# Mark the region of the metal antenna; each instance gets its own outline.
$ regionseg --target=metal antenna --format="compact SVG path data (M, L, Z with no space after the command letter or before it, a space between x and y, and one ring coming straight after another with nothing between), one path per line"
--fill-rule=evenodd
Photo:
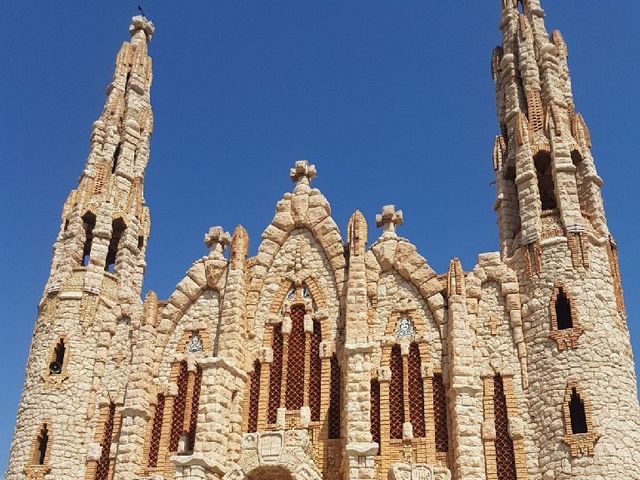
M146 18L146 16L144 12L144 11L140 5L137 6L139 7L137 7L140 12L142 15L142 16Z

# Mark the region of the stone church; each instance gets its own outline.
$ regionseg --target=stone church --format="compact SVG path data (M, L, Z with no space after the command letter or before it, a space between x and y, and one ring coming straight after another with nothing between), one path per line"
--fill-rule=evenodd
M167 300L151 292L141 299L150 219L143 192L153 118L150 100L152 62L147 49L155 28L143 15L132 18L131 37L118 52L104 109L92 129L88 158L77 187L64 203L49 279L40 300L6 480L320 480L356 479L427 480L625 480L640 479L640 412L615 241L608 228L587 125L573 103L565 42L559 31L547 32L540 0L502 0L500 28L504 39L491 56L496 91L498 127L492 156L497 188L495 206L499 230L499 252L481 254L469 271L453 258L446 272L435 273L409 240L397 234L404 215L387 205L374 221L382 233L368 246L368 223L360 212L353 213L343 236L322 193L311 185L317 169L307 161L297 161L289 173L294 187L276 203L274 217L261 236L257 255L248 257L249 234L241 225L231 233L213 226L204 237L210 253L193 264Z

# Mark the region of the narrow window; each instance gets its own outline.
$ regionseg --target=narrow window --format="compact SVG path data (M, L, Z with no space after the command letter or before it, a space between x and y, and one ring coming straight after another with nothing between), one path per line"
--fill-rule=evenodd
M392 348L390 360L390 364L391 376L389 384L390 431L390 438L395 439L402 439L402 434L403 424L405 420L403 401L404 392L403 363L401 353L400 346L396 344Z
M570 302L564 291L562 287L560 287L558 293L555 304L555 309L557 322L557 326L558 330L568 329L573 327L572 315Z
M83 246L83 252L81 262L81 266L86 266L89 264L93 237L93 231L95 227L96 221L96 217L92 212L88 212L82 217L85 234L85 240Z
M182 362L180 365L180 369L177 378L177 384L178 390L177 394L174 398L169 446L169 452L176 452L178 448L180 438L183 432L185 410L186 409L188 378L187 362Z
M256 432L258 423L259 400L260 394L260 386L261 364L259 360L254 361L254 369L250 376L249 406L248 423L247 431L250 433Z
M331 368L330 396L329 400L328 418L328 439L339 439L341 431L341 370L335 353L330 360Z
M575 387L573 388L569 403L569 408L571 424L571 429L573 434L580 434L588 432L585 408L584 402L580 397Z
M101 454L96 466L95 480L109 480L110 474L110 453L113 437L115 414L115 404L112 402L109 406L108 415L104 427L103 437L101 443Z
M410 419L413 430L413 436L416 438L425 438L424 398L424 392L423 381L421 373L421 361L419 347L417 343L413 342L410 346L408 361L409 399L409 407Z
M144 236L138 236L138 241L137 246L140 251L143 248L144 244Z
M494 404L495 426L496 435L495 442L497 476L498 480L517 480L513 442L509 434L508 423L508 414L506 398L504 391L503 379L499 373L494 378Z
M158 394L154 414L151 434L149 450L148 467L153 468L157 467L160 444L162 432L162 427L164 414L165 400L165 396L162 394Z
M371 412L370 417L372 441L378 444L378 450L377 454L380 455L381 447L380 411L380 385L378 379L373 379L371 382Z
M551 157L548 152L540 151L534 158L534 162L537 175L539 192L541 205L543 211L555 209L557 205L556 201L553 174L552 170Z
M434 416L435 438L436 452L445 453L449 451L448 442L448 424L447 415L446 394L442 373L435 373L432 380L433 402Z
M273 358L273 362L271 366L269 386L268 424L275 424L277 420L277 410L280 405L280 400L282 385L282 366L283 346L282 323L278 323L273 326L273 338L272 342Z
M66 349L65 346L64 339L60 339L58 343L54 349L54 358L49 367L50 374L55 375L61 374L64 363L65 353Z
M124 222L120 217L112 222L112 232L105 265L105 271L113 273L115 270L115 266L118 254L119 245L124 233L126 226Z
M291 308L291 319L292 325L291 332L288 337L288 349L286 389L285 405L288 410L298 410L303 406L304 394L304 380L305 346L304 318L305 310L303 305L296 305Z
M309 356L310 356L309 383L309 405L311 412L311 421L320 421L320 408L321 386L321 372L320 345L322 337L321 334L321 325L319 321L314 321L314 329L310 339Z
M39 465L44 465L47 459L47 452L49 440L48 429L46 424L44 424L37 438L37 448L35 458L35 462Z
M119 142L114 151L112 162L112 173L115 173L118 161L118 159L120 155L121 148L121 144Z
M193 452L195 445L195 440L197 424L199 404L203 371L201 367L197 364L193 386L193 392L190 400L191 404L191 412L189 420L188 442L187 449L191 452Z

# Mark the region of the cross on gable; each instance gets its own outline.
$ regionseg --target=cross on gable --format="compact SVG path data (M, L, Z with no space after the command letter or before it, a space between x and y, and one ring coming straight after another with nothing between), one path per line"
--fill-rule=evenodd
M210 228L207 234L205 234L204 240L205 244L210 251L210 255L216 252L222 253L226 247L230 244L231 238L230 234L224 230L221 226L216 226Z
M403 225L403 212L395 209L395 205L387 205L383 207L383 208L381 213L376 215L376 225L378 228L383 227L383 233L388 233L395 234L395 230L397 225Z
M315 165L311 164L306 160L299 160L295 162L294 167L290 169L290 179L298 185L310 185L311 180L317 176L317 171Z

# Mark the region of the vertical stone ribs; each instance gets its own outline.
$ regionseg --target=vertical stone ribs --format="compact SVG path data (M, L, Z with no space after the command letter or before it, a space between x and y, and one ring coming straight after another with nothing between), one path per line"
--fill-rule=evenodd
M178 392L174 400L172 416L171 431L169 443L169 451L173 453L177 451L180 438L183 428L187 397L188 373L186 361L180 364L180 370L177 379Z
M254 369L250 377L249 409L247 431L250 433L257 431L258 420L259 404L260 386L261 364L257 359L254 363Z
M304 405L304 373L305 351L304 315L305 311L304 306L300 305L296 305L291 308L291 319L292 325L291 332L288 338L288 351L287 368L286 391L285 403L287 410L298 410Z
M319 421L320 417L321 377L321 362L319 354L319 351L321 339L321 327L320 322L315 321L313 334L311 335L310 342L310 349L309 394L309 405L311 412L311 421Z
M153 468L157 467L161 436L162 432L162 426L164 414L165 400L165 395L159 394L157 398L152 427L150 442L148 461L148 467Z
M494 376L494 404L495 426L496 436L495 440L496 454L496 467L498 480L517 480L513 440L509 436L507 406L502 377L499 375Z
M110 453L114 428L115 410L115 404L112 402L109 406L108 415L104 427L103 438L101 444L101 454L96 466L95 480L109 480L110 476Z
M330 392L328 416L328 439L339 439L341 430L341 370L335 353L331 358L331 377Z
M278 323L273 326L273 339L272 343L273 357L273 362L271 366L269 386L268 424L275 424L277 419L277 410L279 407L282 383L281 381L282 371L283 338L282 331L282 324Z
M421 362L418 344L414 342L410 347L408 360L409 396L409 405L410 419L413 429L413 436L417 438L425 438L424 393L423 380L421 374Z
M447 419L446 396L442 374L440 373L435 373L432 380L433 394L433 400L435 432L435 440L436 452L448 452L449 448Z
M402 430L405 419L403 401L404 386L403 371L403 364L399 345L394 345L391 352L390 363L391 377L389 383L389 397L390 419L390 439L402 439Z

